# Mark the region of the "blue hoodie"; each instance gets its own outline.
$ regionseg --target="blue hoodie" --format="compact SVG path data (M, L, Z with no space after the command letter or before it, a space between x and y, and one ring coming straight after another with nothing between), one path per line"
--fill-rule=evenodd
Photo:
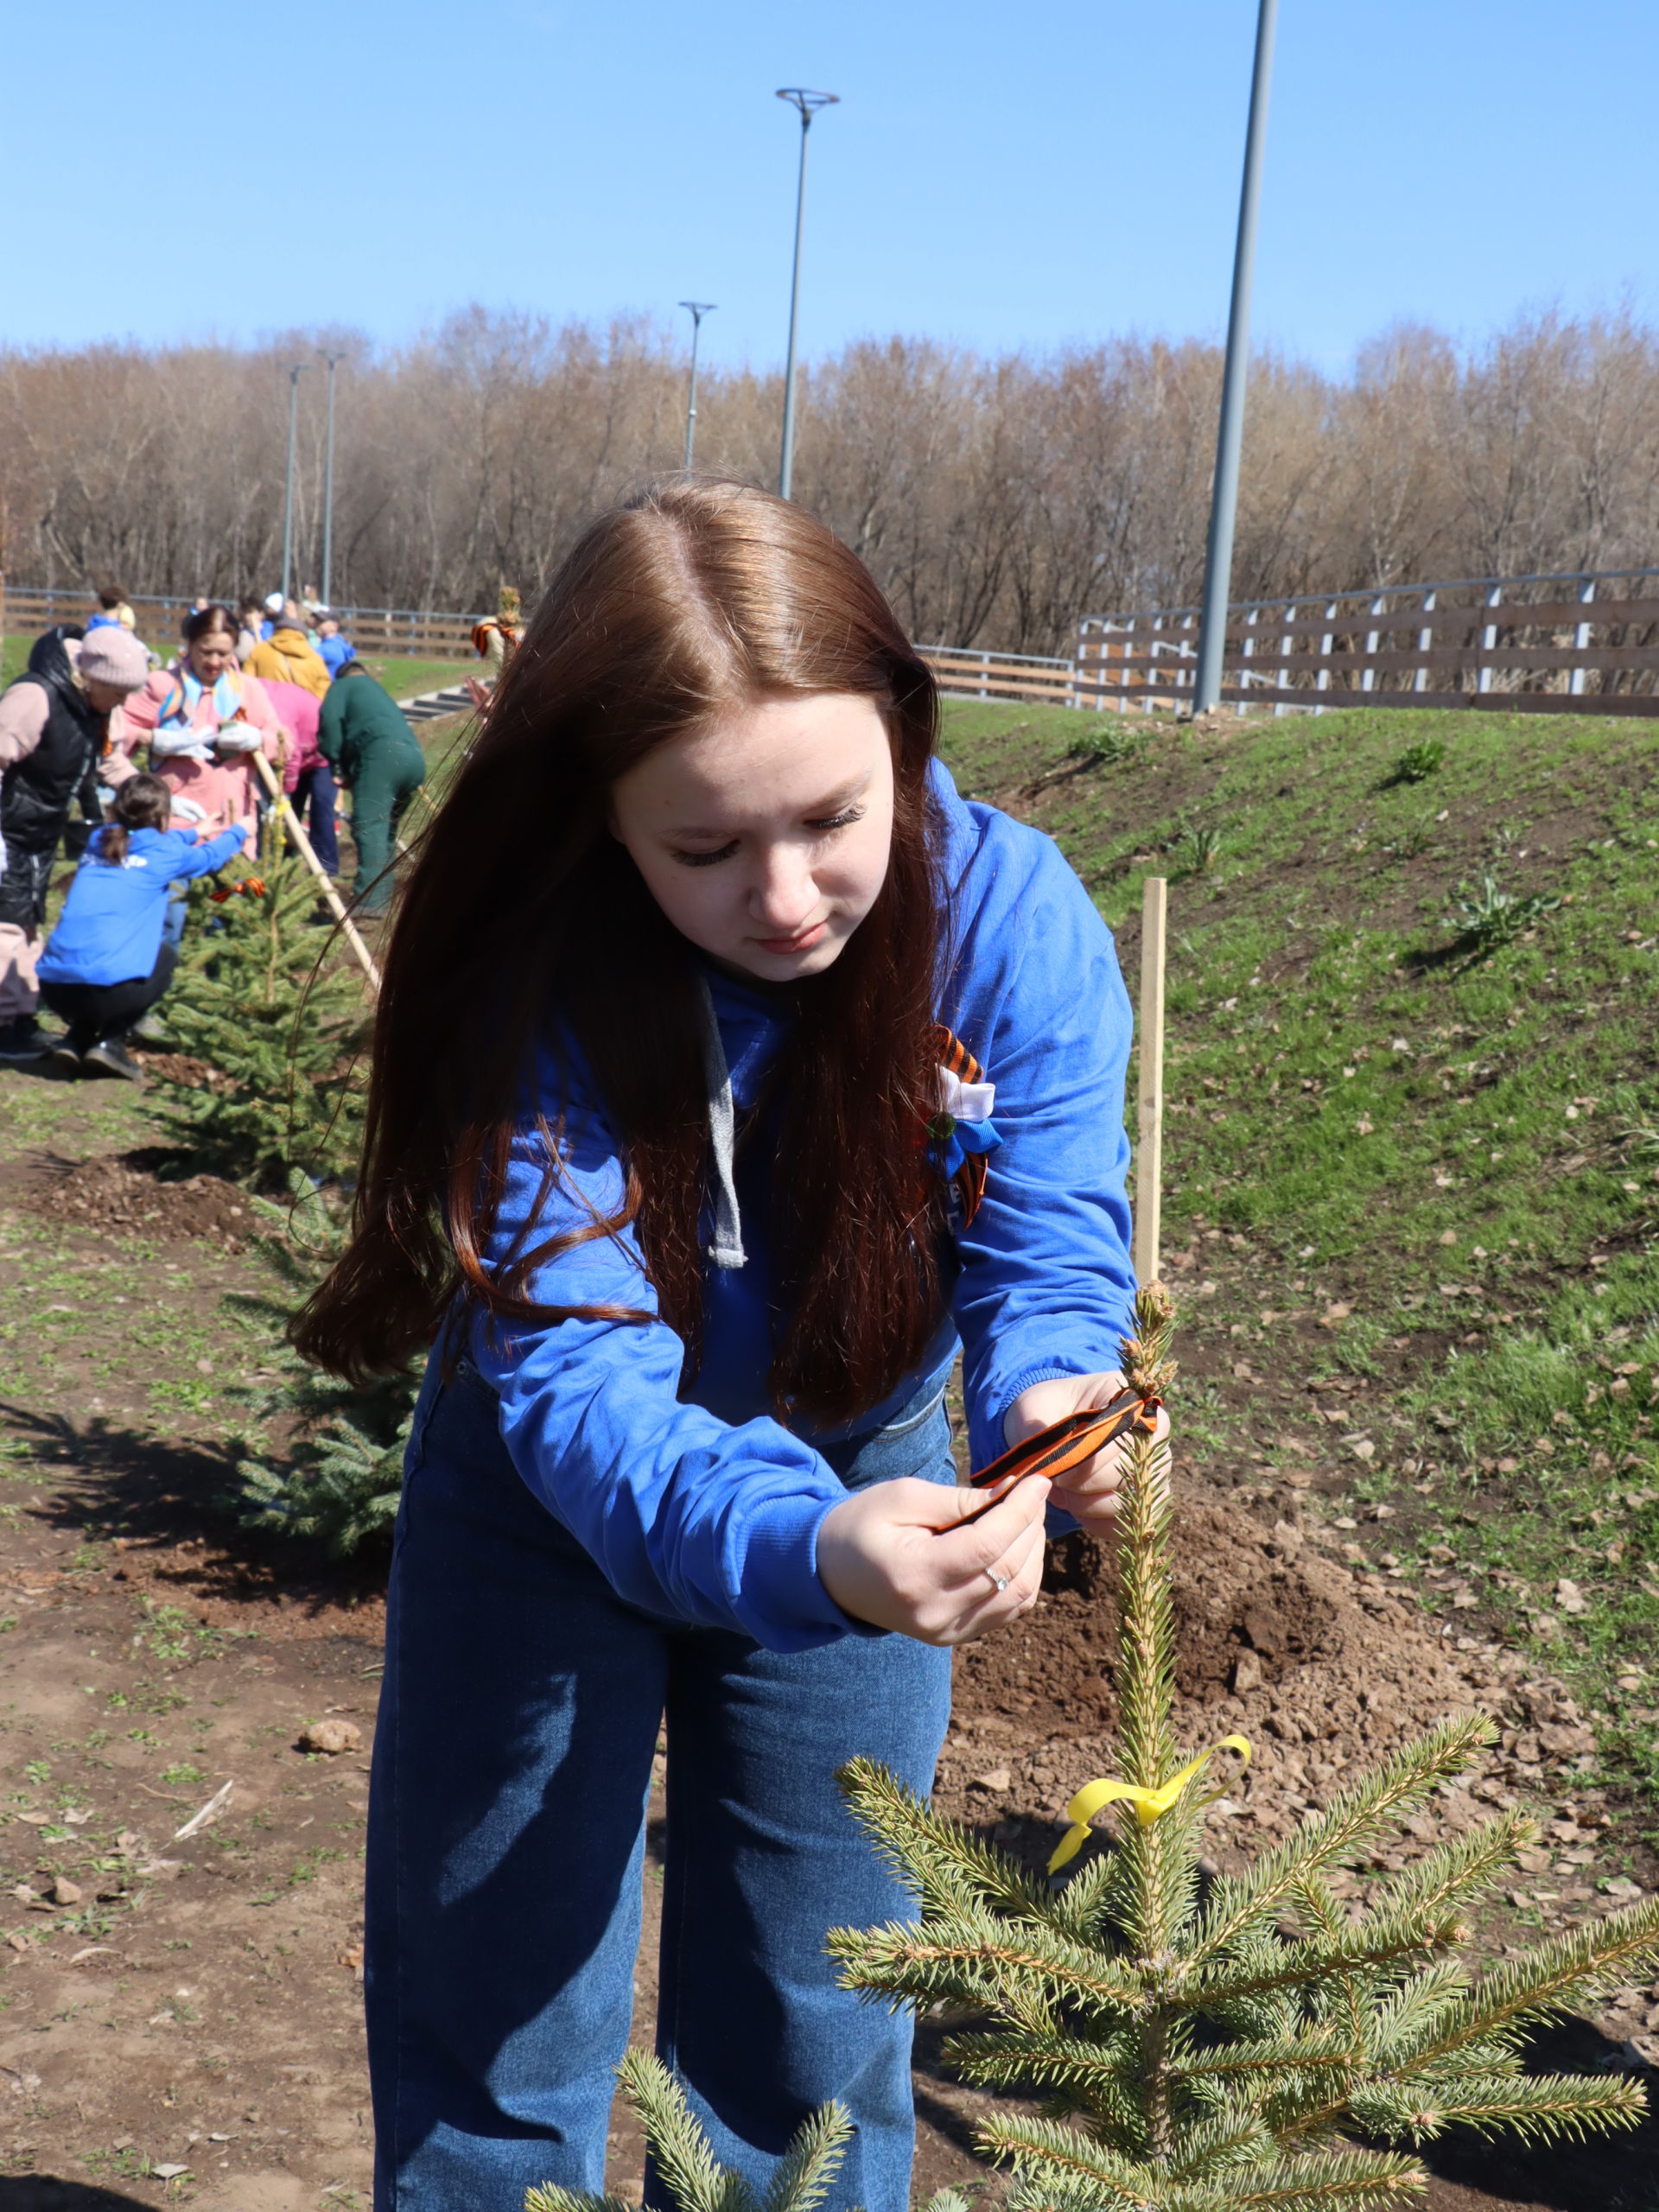
M1035 1382L1115 1369L1133 1307L1122 1096L1132 1022L1111 937L1079 880L1050 839L988 806L963 802L937 766L935 789L945 817L955 957L939 1013L996 1086L985 1196L969 1227L957 1231L950 1309L927 1357L885 1404L849 1426L861 1434L946 1376L961 1342L972 1464L982 1465L1003 1449L1002 1418L1015 1396ZM734 1630L775 1650L804 1649L860 1630L818 1581L815 1551L819 1524L847 1492L811 1440L772 1417L766 1389L772 1331L765 1147L755 1146L737 1164L746 1265L708 1269L702 1366L684 1402L678 1395L684 1347L667 1325L571 1319L542 1328L472 1326L470 1355L499 1396L501 1436L524 1482L584 1547L625 1600L697 1624ZM550 1125L566 1115L563 1178L537 1205L548 1154L531 1115L519 1125L489 1262L501 1267L533 1217L532 1243L617 1211L624 1173L599 1103L556 1093L550 1058L541 1065L539 1107ZM657 1310L632 1231L579 1243L533 1272L527 1288L536 1300ZM708 971L738 1115L751 1106L786 1031L787 1001Z
M338 632L331 638L319 638L315 642L315 650L327 667L331 678L338 675L340 669L348 661L356 658L356 648L348 638Z
M38 966L39 978L47 982L106 985L150 976L160 950L169 882L218 870L242 848L244 832L229 829L207 844L198 844L194 830L140 829L129 833L127 855L120 864L105 863L99 856L107 826L93 831Z

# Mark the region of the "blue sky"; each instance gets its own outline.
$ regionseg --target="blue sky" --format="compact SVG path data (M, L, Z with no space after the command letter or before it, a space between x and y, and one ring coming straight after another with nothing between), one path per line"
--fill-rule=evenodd
M783 353L798 126L773 88L804 82L842 96L813 129L802 345L809 358L863 334L924 334L988 350L1050 346L1125 332L1219 335L1224 318L1255 17L1255 0L506 0L467 11L423 0L343 0L332 9L220 13L139 0L81 0L68 38L55 10L20 10L7 37L10 83L3 173L11 207L0 340L29 346L132 337L150 342L344 323L396 344L468 300L589 319L640 310L671 319L682 296L718 302L704 340L713 359L769 365ZM1362 340L1398 318L1430 321L1473 341L1524 308L1653 307L1659 287L1659 229L1650 219L1659 9L1626 0L1281 0L1255 315L1255 339L1339 371Z

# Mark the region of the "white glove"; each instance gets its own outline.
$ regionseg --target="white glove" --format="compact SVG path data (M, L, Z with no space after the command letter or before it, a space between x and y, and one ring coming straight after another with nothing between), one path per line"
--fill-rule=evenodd
M175 726L171 728L158 727L151 734L150 749L153 758L188 757L206 763L211 757L211 747L204 734L195 728Z
M245 754L259 748L261 741L260 733L245 721L237 720L221 726L216 742L220 753Z

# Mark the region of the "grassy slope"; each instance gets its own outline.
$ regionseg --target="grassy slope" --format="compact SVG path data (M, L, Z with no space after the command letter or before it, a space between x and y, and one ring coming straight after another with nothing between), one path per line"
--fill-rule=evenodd
M1363 1391L1371 1454L1352 1461L1344 1520L1392 1502L1381 1561L1436 1607L1435 1587L1580 1671L1599 1720L1608 1778L1659 1789L1652 1675L1659 1637L1659 1491L1652 1398L1659 1371L1659 1268L1651 1242L1659 1171L1659 1078L1655 1031L1659 879L1655 739L1639 723L1366 711L1221 724L1209 731L973 705L948 711L946 751L962 784L1051 830L1121 933L1134 988L1142 877L1170 876L1166 1249L1206 1274L1221 1257L1235 1261L1203 1323L1224 1337L1233 1373L1197 1394L1196 1436L1270 1478L1294 1420L1316 1417L1321 1385ZM1533 932L1483 958L1447 957L1458 887L1491 874L1510 890L1561 899ZM1420 783L1388 782L1407 746L1440 739L1445 761ZM1128 760L1079 768L1066 750L1084 734L1134 745Z

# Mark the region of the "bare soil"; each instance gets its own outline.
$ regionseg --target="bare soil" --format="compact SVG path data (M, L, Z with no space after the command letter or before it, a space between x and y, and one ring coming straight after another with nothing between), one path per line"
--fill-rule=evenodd
M225 1290L258 1281L238 1192L209 1178L159 1181L138 1121L112 1146L107 1101L91 1085L53 1090L50 1143L37 1141L42 1084L0 1074L0 1110L34 1134L0 1165L0 1340L8 1345L0 1459L0 2212L97 2212L189 2201L213 2212L351 2212L367 2204L371 2152L360 2020L360 1866L384 1596L376 1567L335 1573L239 1538L212 1513L226 1409L189 1396L255 1357L222 1321ZM1535 1803L1548 1824L1543 1843L1479 1941L1488 1956L1620 1901L1600 1885L1616 1865L1650 1889L1659 1865L1624 1839L1623 1808L1576 1778L1592 1742L1572 1700L1499 1646L1477 1611L1425 1614L1326 1520L1351 1470L1299 1377L1239 1376L1198 1306L1184 1353L1198 1377L1278 1408L1285 1433L1305 1440L1293 1472L1252 1483L1253 1466L1184 1458L1178 1586L1185 1733L1197 1743L1242 1729L1257 1756L1211 1814L1211 1857L1222 1868L1260 1849L1412 1728L1477 1705L1503 1726L1493 1758L1352 1881L1351 1892L1496 1807ZM939 1803L1034 1862L1047 1854L1071 1792L1112 1764L1114 1599L1099 1548L1077 1537L1054 1548L1047 1595L1027 1623L959 1656L957 1714L939 1778ZM1635 2212L1659 2202L1654 2120L1637 2138L1541 2155L1458 2143L1435 2150L1432 2212ZM981 2177L970 2132L985 2100L950 2080L938 2060L941 2029L924 2023L918 2051L919 2188ZM1659 1986L1624 1988L1595 2021L1566 2024L1537 2063L1643 2069L1659 2056ZM86 1325L47 1335L46 1264L75 1282ZM656 1884L648 1874L638 2036L652 2032ZM353 1724L359 1745L332 1756L302 1748L306 1726L326 1717ZM637 2132L618 2114L615 2184L633 2194L641 2168ZM1205 1248L1205 1269L1246 1268L1248 1254ZM194 1835L177 1833L230 1783L229 1799Z

